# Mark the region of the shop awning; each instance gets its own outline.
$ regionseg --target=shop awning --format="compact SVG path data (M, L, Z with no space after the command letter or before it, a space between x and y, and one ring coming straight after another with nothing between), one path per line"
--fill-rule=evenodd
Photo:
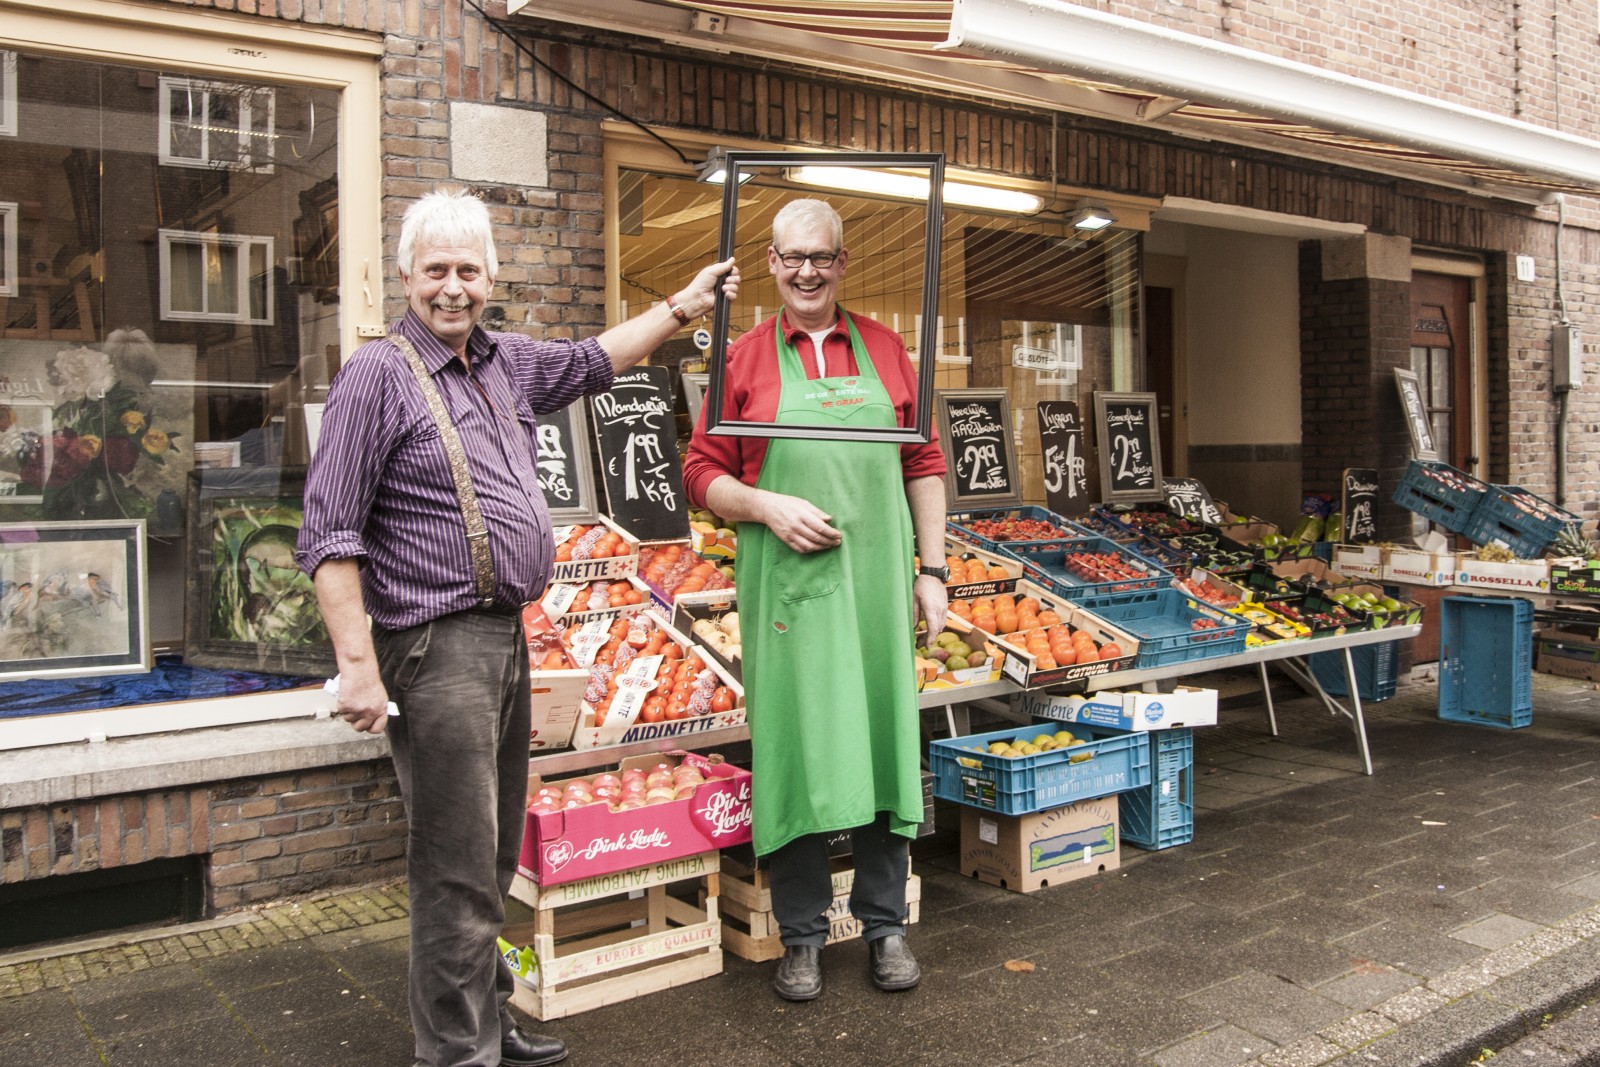
M1270 55L1055 0L766 0L509 0L514 15L648 36L686 48L763 57L1086 115L1524 200L1559 192L1600 195L1600 142Z

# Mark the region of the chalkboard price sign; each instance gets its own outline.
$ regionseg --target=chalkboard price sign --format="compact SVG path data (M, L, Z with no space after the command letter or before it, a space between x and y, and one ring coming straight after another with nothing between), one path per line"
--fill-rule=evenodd
M936 407L941 442L947 462L946 495L949 508L955 510L976 505L1001 506L1021 504L1016 481L1008 399L1004 389L941 390Z
M610 516L616 523L641 540L687 537L688 523L681 467L679 461L669 369L642 365L617 376L610 392L592 397L590 402Z
M1164 483L1165 501L1170 512L1211 525L1220 525L1224 518L1221 510L1216 504L1203 484L1196 478L1165 478Z
M592 468L587 440L587 424L582 403L575 403L565 408L538 418L537 467L540 486L553 522L558 525L594 521L597 514Z
M1084 426L1078 404L1071 401L1047 401L1037 404L1044 486L1049 509L1059 514L1070 516L1086 513L1090 503L1088 488Z
M1415 458L1424 460L1437 461L1439 457L1419 379L1415 371L1396 367L1394 372L1401 405L1411 439Z
M1334 531L1343 542L1354 544L1370 543L1377 538L1376 509L1378 498L1378 473L1375 469L1349 468L1343 471L1342 481L1341 512L1343 516L1343 531Z
M1094 396L1099 437L1098 445L1102 498L1106 502L1141 502L1162 499L1163 480L1161 468L1156 394L1096 392Z

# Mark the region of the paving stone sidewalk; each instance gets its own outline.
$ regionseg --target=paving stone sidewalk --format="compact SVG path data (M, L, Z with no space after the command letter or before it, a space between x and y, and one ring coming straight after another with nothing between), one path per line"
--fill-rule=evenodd
M770 967L726 956L722 975L537 1027L570 1040L575 1064L679 1065L687 1058L746 1064L1068 1064L1092 1067L1290 1067L1508 1062L1541 1066L1600 1062L1600 867L1600 696L1591 685L1536 676L1534 725L1509 732L1439 722L1432 676L1405 678L1395 699L1366 706L1375 775L1363 775L1349 726L1311 700L1277 689L1280 738L1269 736L1263 707L1236 678L1217 680L1234 692L1219 726L1196 732L1196 840L1158 853L1124 847L1122 869L1022 896L960 876L956 809L939 805L939 831L913 850L923 889L920 921L911 934L926 976L919 990L889 997L870 988L861 944L834 945L824 954L828 989L811 1005L787 1005L769 992ZM412 1062L404 989L407 925L403 884L288 902L186 927L60 945L0 957L0 1065L399 1066Z

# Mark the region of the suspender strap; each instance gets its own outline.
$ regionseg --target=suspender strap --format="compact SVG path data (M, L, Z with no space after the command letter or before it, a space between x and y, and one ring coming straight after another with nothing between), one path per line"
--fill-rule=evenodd
M488 536L459 436L439 391L419 353L408 339L396 332L387 337L403 353L423 395L427 407L439 430L454 483L472 562L476 592L483 606L491 606L495 600L496 577Z

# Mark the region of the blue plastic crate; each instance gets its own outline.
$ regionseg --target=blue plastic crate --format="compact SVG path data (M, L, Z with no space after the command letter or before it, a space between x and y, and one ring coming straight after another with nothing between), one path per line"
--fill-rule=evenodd
M1104 537L1090 536L1070 540L1012 543L1001 546L1002 553L1020 561L1029 579L1057 594L1075 602L1086 596L1133 592L1169 586L1173 576L1169 571L1131 552L1124 546ZM1128 576L1106 581L1087 580L1067 570L1067 557L1073 553L1110 554L1129 569Z
M1181 577L1187 577L1192 570L1193 562L1193 555L1170 542L1147 535L1140 535L1137 539L1125 543L1124 547L1141 558L1162 568L1171 574Z
M1007 519L1029 519L1049 522L1061 528L1068 537L1083 537L1087 532L1070 520L1048 509L1033 505L1016 507L948 513L946 517L946 530L951 537L996 553L1009 544L1018 543L996 540L980 534L971 528L971 523L978 521L1001 521Z
M1532 627L1534 612L1531 600L1480 596L1450 596L1441 600L1439 719L1510 729L1528 726L1532 719Z
M1249 622L1206 605L1178 590L1165 588L1124 594L1083 598L1076 601L1079 607L1136 637L1140 643L1136 669L1142 669L1243 652L1252 627ZM1206 619L1214 625L1196 630L1194 625L1196 619Z
M1193 755L1194 749L1192 729L1183 728L1146 733L1152 753L1153 776L1150 786L1118 794L1122 840L1148 850L1159 850L1189 843L1194 835Z
M1519 486L1491 486L1477 502L1462 532L1463 536L1480 545L1500 543L1523 559L1540 559L1564 527L1582 522L1577 516Z
M1005 757L990 754L987 749L992 742L1030 738L1042 732L1055 733L1063 724L1053 723L1048 727L1023 727L929 742L935 797L1009 815L1025 814L1149 785L1151 780L1151 755L1140 734L1075 724L1069 728L1074 737L1089 739L1083 745L1046 751L1031 756Z
M1462 532L1466 527L1473 510L1489 486L1473 476L1442 463L1418 460L1411 460L1393 496L1394 502L1435 522L1453 532Z
M1358 693L1362 701L1379 702L1391 698L1397 689L1398 642L1391 641L1373 645L1358 646L1349 650L1355 672ZM1316 652L1308 657L1310 668L1317 681L1329 695L1340 697L1347 696L1349 690L1342 651Z

